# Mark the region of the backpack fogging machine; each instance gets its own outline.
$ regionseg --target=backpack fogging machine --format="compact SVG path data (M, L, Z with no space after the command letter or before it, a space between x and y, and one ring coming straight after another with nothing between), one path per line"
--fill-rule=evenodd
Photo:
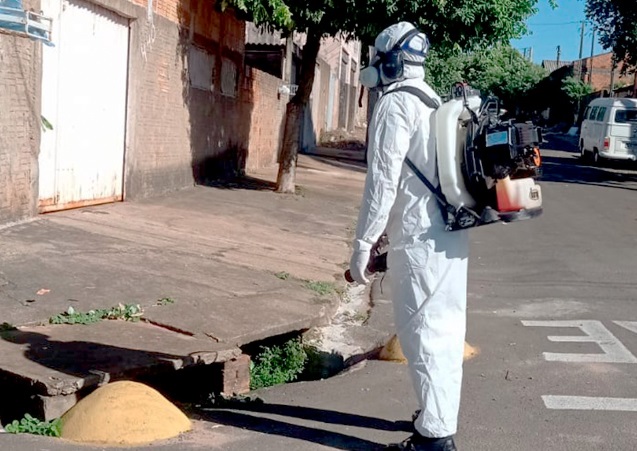
M409 158L405 158L405 163L435 196L440 207L447 230L451 232L494 223L510 223L537 217L542 214L542 195L540 186L534 182L540 174L542 130L530 122L517 122L513 120L502 120L502 111L499 100L493 96L482 100L479 92L462 83L458 83L452 88L451 99L440 106L422 91L413 87L403 87L388 91L384 95L402 91L415 95L429 107L435 109L436 119L438 187L429 181ZM372 250L368 271L372 273L386 271L386 237L383 236ZM346 281L353 282L348 270L345 275Z

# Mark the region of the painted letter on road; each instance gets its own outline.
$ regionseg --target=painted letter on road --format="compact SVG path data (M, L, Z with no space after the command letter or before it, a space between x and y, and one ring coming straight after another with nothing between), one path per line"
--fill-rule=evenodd
M578 396L542 396L543 401L548 409L559 410L597 410L612 411L637 412L637 399L627 398L586 397Z
M533 327L578 328L587 335L569 336L548 336L548 340L555 342L580 343L596 343L605 352L601 353L574 354L576 353L553 353L547 352L543 353L544 357L547 361L566 362L599 363L637 363L637 358L609 331L603 325L600 321L590 320L584 320L580 321L522 321L523 326ZM626 323L619 324L631 330L632 323Z

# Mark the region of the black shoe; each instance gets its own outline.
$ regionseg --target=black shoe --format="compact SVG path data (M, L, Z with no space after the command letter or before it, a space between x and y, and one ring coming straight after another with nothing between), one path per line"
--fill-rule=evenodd
M403 451L457 451L453 437L453 436L442 438L431 438L425 437L415 432L413 435L401 443L397 444L389 445L385 448L386 450Z

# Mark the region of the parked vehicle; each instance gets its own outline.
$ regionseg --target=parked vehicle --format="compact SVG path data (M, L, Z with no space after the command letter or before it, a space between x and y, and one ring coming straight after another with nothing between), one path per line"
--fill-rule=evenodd
M592 101L585 111L580 133L579 145L582 159L591 156L594 163L599 164L602 159L632 161L637 161L637 99L629 98L600 98Z

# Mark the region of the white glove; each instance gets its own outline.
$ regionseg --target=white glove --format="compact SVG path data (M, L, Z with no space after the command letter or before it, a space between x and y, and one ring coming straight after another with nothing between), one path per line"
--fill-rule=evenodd
M351 276L354 281L361 284L366 284L370 282L367 277L368 273L367 268L370 258L370 250L357 250L359 251L354 251L351 258L349 267Z

